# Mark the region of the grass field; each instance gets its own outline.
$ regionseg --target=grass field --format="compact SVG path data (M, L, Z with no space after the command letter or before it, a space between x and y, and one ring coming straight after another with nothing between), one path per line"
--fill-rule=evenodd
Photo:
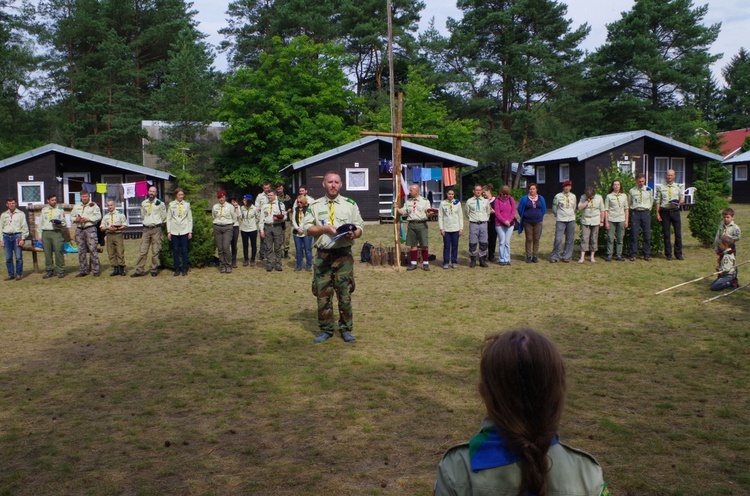
M651 262L524 264L521 237L512 238L513 266L468 269L466 239L462 237L460 269L407 272L357 263L354 302L356 343L349 345L337 338L315 346L316 312L308 272L293 273L293 260L286 260L283 273L241 267L227 276L214 269L193 270L188 277L107 277L109 265L103 256L105 276L41 280L41 274L30 274L31 258L26 252L26 276L21 282L4 282L0 312L0 495L431 495L435 467L446 448L469 439L477 430L484 413L476 388L479 351L485 334L527 325L550 336L565 356L570 386L560 439L597 456L613 495L750 495L750 327L750 288L707 304L709 279L655 297L657 290L713 272L717 257L690 237L684 216L685 262L668 262L659 254ZM357 256L364 241L386 246L393 226L369 226L356 247ZM548 217L540 249L545 260L552 246L553 221ZM737 224L750 230L750 207L737 205ZM435 223L430 225L432 249L441 260L442 247ZM128 269L132 270L138 241L126 245ZM75 272L76 258L68 255L68 272ZM740 262L750 252L739 242Z

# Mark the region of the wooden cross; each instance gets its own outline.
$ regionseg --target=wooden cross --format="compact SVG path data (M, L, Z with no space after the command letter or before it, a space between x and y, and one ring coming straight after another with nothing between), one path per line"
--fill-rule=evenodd
M401 186L400 182L401 174L401 147L403 138L438 139L438 135L414 134L406 134L402 132L403 93L398 93L398 109L394 132L389 133L381 132L371 132L363 131L359 134L367 136L389 137L393 138L392 160L393 164L393 173L392 177L394 196L393 206L394 214L394 229L395 263L398 272L400 272L401 262L400 258L401 252L400 235L399 237L400 225L400 216L398 212L401 196Z

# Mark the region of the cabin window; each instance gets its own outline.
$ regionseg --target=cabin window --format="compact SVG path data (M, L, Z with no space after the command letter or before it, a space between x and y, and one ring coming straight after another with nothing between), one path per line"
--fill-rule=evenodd
M369 191L368 169L356 168L351 169L346 169L346 189L349 191Z

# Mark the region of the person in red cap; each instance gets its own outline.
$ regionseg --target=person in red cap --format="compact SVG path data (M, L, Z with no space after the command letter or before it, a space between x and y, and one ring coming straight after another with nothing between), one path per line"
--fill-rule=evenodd
M553 249L549 261L555 263L561 260L565 263L569 263L572 257L576 220L576 210L577 206L576 197L571 191L572 187L572 181L567 180L562 183L562 192L558 193L553 199L552 210L556 218L556 225ZM564 238L564 248L563 245L563 236Z

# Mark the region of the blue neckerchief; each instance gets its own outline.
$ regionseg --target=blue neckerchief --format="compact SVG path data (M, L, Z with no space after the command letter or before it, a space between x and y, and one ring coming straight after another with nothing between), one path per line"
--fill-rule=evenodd
M509 465L519 461L523 458L509 448L493 426L484 428L469 441L471 468L472 472L478 472L482 470ZM552 441L552 445L559 443L556 435Z

